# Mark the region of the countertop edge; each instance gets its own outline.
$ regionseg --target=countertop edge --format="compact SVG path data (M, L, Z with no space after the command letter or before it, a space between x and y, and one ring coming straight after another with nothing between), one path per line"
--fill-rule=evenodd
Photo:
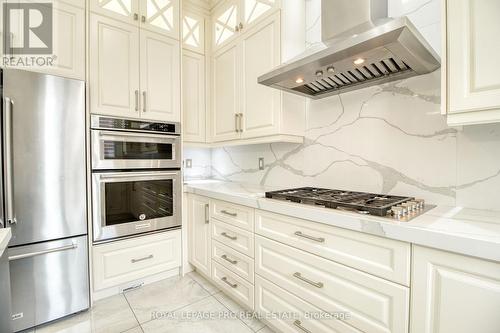
M4 252L4 251L7 247L12 235L11 232L10 228L3 228L5 229L0 229L0 256L2 256Z
M428 213L416 218L410 222L395 222L376 217L361 217L357 214L329 209L268 199L260 196L231 193L198 187L194 184L184 184L184 192L208 197L288 216L333 226L395 240L452 252L488 260L500 262L500 242L484 239L476 238L471 235L448 233L443 230L434 230L425 227L425 220L437 220L441 218ZM289 212L293 208L293 215ZM420 221L424 225L419 225Z

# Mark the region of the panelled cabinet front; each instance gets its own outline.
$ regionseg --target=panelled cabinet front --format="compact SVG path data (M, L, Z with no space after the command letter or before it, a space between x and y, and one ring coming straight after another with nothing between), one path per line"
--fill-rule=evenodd
M116 21L107 17L91 14L90 21L90 89L91 112L94 113L126 117L139 117L139 96L140 90L139 83L139 30L136 26Z
M491 333L496 333L500 331L500 263L496 263L438 250L418 246L414 246L411 293L411 333L468 333L472 332Z
M146 0L141 2L130 0L92 0L89 33L90 55L90 113L165 121L180 121L180 50L178 20L178 0Z
M211 276L211 232L210 227L209 204L208 198L192 195L188 195L188 241L189 261L201 272L207 276Z
M448 115L448 123L454 125L461 125L494 122L500 122L500 68L497 63L497 56L500 52L500 43L498 39L500 32L500 21L497 16L500 11L500 2L493 0L478 1L474 0L446 0L445 5L445 12L443 28L446 32L445 67L443 82L446 82L443 104Z

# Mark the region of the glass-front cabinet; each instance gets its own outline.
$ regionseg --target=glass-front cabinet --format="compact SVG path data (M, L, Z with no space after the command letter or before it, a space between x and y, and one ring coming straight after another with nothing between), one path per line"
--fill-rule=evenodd
M213 47L216 49L224 45L242 32L269 15L276 9L279 8L281 0L230 0L222 3L214 12L212 25L213 29Z
M128 23L138 25L142 28L178 39L179 37L179 0L91 0L91 10L96 13L110 17Z

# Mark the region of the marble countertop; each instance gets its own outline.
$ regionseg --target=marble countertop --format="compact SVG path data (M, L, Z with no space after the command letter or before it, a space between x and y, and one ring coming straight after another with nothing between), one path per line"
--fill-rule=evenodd
M3 255L4 250L6 249L9 242L11 238L11 232L10 228L4 228L0 229L0 256Z
M500 262L500 212L479 210L448 206L438 206L425 213L409 222L399 222L384 218L372 216L366 216L350 212L312 206L265 198L264 192L278 189L276 188L232 182L212 180L187 181L184 188L185 192L196 194L299 218L374 235L468 255Z

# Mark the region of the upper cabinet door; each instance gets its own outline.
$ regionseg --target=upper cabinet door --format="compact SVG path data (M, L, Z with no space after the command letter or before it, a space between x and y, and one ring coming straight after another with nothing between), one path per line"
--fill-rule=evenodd
M140 69L141 83L141 118L155 120L180 122L180 54L179 41L156 33L141 30L140 55L141 62Z
M141 26L143 29L147 29L154 32L169 36L176 39L179 39L179 13L180 9L179 4L179 0L140 0L140 15Z
M239 5L237 1L226 1L221 7L217 9L213 15L213 19L212 26L213 33L212 37L214 50L219 48L225 45L235 37L237 36L237 30L240 31L238 26L240 22Z
M90 0L90 8L93 12L111 17L127 23L138 24L139 20L139 0ZM140 0L141 2L146 0Z
M206 118L205 116L206 110L205 95L206 97L205 86L205 56L199 54L191 51L187 50L183 52L182 78L183 86L183 139L187 142L205 142L206 138Z
M184 49L187 49L201 54L205 54L205 21L203 17L199 15L192 13L185 13L182 20L182 45Z
M241 19L242 25L240 26L244 31L252 25L258 22L265 17L271 13L274 9L278 8L280 0L242 0L242 8Z
M241 134L242 138L249 138L270 135L276 132L279 128L279 121L281 106L281 95L280 91L258 84L257 78L261 75L280 64L280 15L279 12L244 33L241 39L241 71L241 94L242 130Z
M34 66L23 66L17 63L15 68L23 68L30 71L34 71L57 75L76 79L85 80L85 15L84 2L75 0L68 1L75 5L71 5L66 1L56 0L52 3L53 9L53 15L52 19L53 29L53 52L51 57L52 61L52 65ZM16 43L21 38L23 31L23 26L20 20L16 25L11 24L12 34L12 43ZM28 2L36 2L35 0L31 0ZM12 29L15 25L16 29Z
M89 42L90 52L90 104L92 113L139 118L139 30L137 26L123 23L99 15L91 14L90 19L90 38Z
M490 0L479 1L473 0L447 0L447 54L448 114L471 112L471 122L486 122L487 118L493 117L500 122L500 67L497 62L497 56L500 52L500 44L497 39L500 34L500 21L497 16L500 11L500 1Z
M213 141L221 141L237 139L240 137L239 127L237 114L239 110L238 100L239 98L239 88L238 81L239 73L238 48L236 44L232 43L217 52L213 57L213 63L212 68L213 72L212 97L212 101L213 105L212 110L212 137Z

